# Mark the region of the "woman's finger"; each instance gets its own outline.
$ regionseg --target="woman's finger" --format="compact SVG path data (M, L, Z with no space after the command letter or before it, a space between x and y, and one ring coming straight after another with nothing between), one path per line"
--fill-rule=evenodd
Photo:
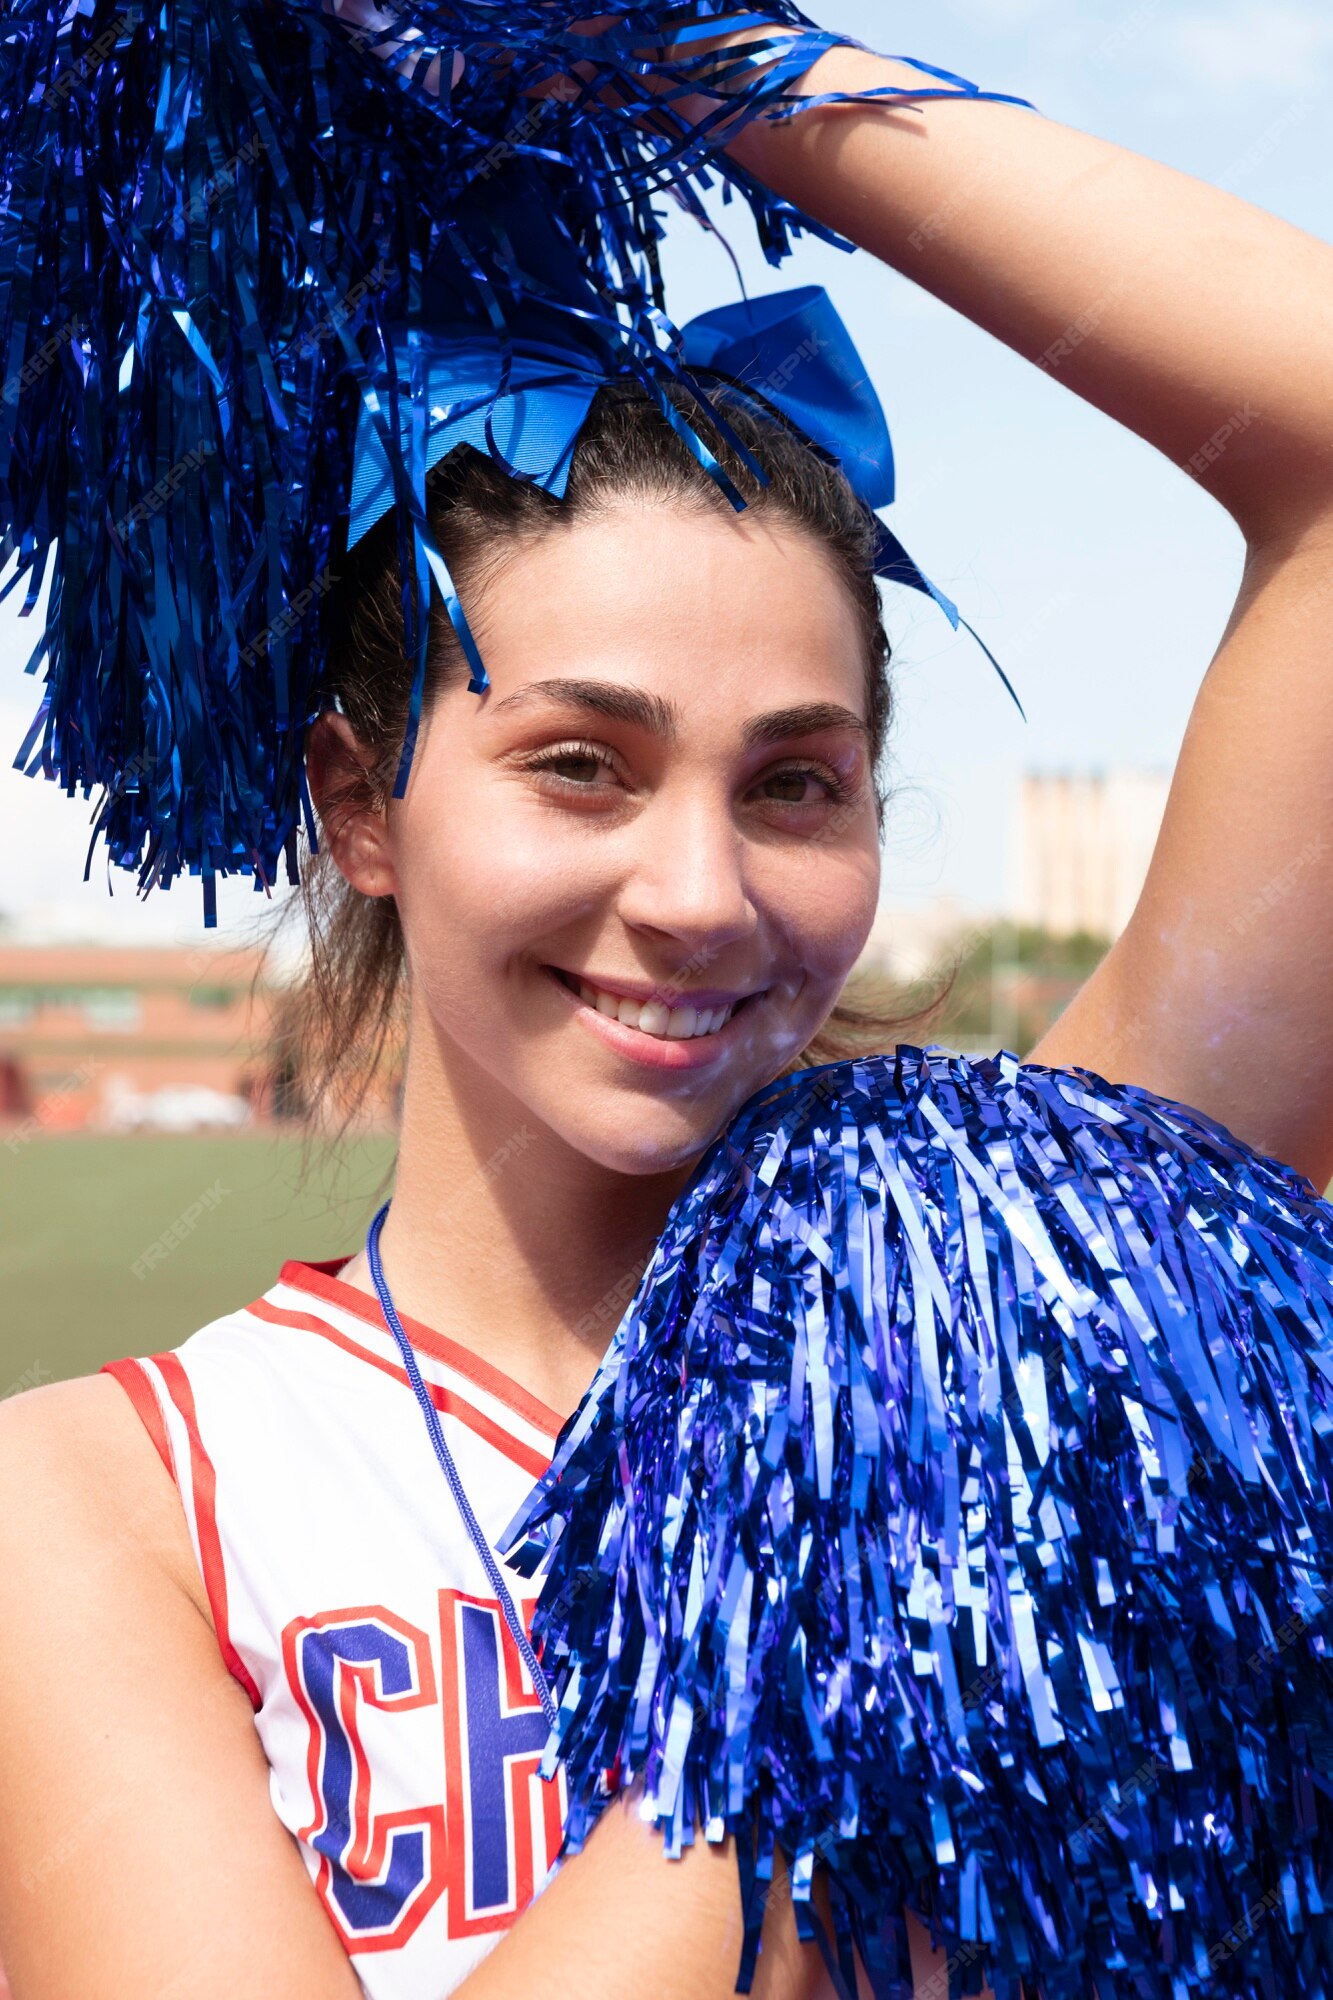
M423 51L412 47L412 41L420 39L418 31L411 30L395 39L393 32L399 17L393 8L377 6L373 0L323 0L324 10L336 18L353 39L410 78L414 75ZM423 86L431 95L438 95L442 61L443 52L432 56L423 78ZM452 84L456 86L466 71L466 59L460 50L452 52Z

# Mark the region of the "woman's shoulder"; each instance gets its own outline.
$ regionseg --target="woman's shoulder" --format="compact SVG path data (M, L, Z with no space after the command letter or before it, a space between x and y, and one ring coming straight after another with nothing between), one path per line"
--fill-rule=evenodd
M38 1534L56 1560L108 1561L125 1574L127 1565L157 1570L179 1585L206 1617L208 1609L177 1489L129 1397L110 1373L100 1373L37 1386L0 1403L0 1536Z
M110 1375L46 1385L0 1404L0 1681L7 1695L0 1727L0 1924L16 1990L34 1995L187 1992L195 2000L247 1991L286 2000L314 1992L351 2000L357 1979L308 1878L296 1844L271 1806L270 1773L249 1701L222 1659L204 1604L190 1592L192 1566L173 1483L129 1399Z

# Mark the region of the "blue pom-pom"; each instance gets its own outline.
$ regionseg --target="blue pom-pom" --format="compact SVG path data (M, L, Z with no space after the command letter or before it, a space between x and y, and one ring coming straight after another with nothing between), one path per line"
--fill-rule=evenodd
M722 0L634 7L596 39L572 31L588 10L567 0L392 0L392 37L335 17L320 0L9 0L0 24L0 552L34 609L55 543L46 626L26 671L47 662L46 693L14 763L102 798L88 854L103 836L110 863L137 870L142 894L185 871L203 876L205 924L214 924L215 876L241 873L267 892L282 860L295 881L305 728L316 713L361 407L376 415L398 494L407 655L415 673L400 797L421 711L432 576L456 625L463 623L447 568L425 528L425 470L375 385L395 327L463 318L506 331L545 313L604 355L606 370L655 382L680 372L657 260L663 193L700 218L713 175L745 198L773 263L802 229L841 240L759 184L720 149L834 42L787 0L772 0L761 23L746 48L719 60L686 48L672 65L636 55L733 12ZM670 105L709 73L730 99L696 131ZM582 58L596 65L588 84L540 98ZM987 95L947 77L943 94Z
M1333 1685L1324 1610L1333 1594L1333 1211L1297 1172L1258 1155L1200 1113L1086 1073L909 1049L802 1073L761 1092L703 1161L678 1202L591 1392L562 1435L553 1465L505 1536L522 1570L545 1575L533 1631L561 1707L545 1767L564 1761L571 1798L567 1850L577 1850L605 1804L607 1771L639 1786L671 1852L703 1834L738 1838L746 1897L745 1991L754 1964L775 1844L805 1919L813 1869L826 1871L844 1984L854 1942L882 2000L910 2000L905 1909L913 1909L950 1955L950 1991L1111 2000L1329 1993L1333 1932L1325 1913L1333 1848Z

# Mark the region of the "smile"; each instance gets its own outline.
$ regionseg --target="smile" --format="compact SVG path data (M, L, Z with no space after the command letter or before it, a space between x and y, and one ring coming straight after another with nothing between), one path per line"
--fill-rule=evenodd
M757 993L705 1007L657 998L640 1000L593 986L579 976L556 967L546 967L547 972L574 1003L579 1015L613 1047L654 1067L693 1068L717 1055L732 1042L728 1030L763 994Z
M679 1002L672 1007L658 999L642 1003L592 986L573 975L561 974L561 978L584 1002L604 1016L656 1039L684 1041L709 1036L720 1032L734 1016L740 1002L705 1009Z

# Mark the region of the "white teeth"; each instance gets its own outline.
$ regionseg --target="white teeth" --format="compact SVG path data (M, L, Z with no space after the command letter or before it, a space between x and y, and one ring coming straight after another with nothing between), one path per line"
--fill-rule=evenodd
M689 1005L672 1009L659 1000L641 1003L609 994L579 981L576 988L584 1002L601 1013L656 1039L681 1040L699 1038L719 1032L730 1019L735 1010L730 1006L709 1010L697 1010Z

